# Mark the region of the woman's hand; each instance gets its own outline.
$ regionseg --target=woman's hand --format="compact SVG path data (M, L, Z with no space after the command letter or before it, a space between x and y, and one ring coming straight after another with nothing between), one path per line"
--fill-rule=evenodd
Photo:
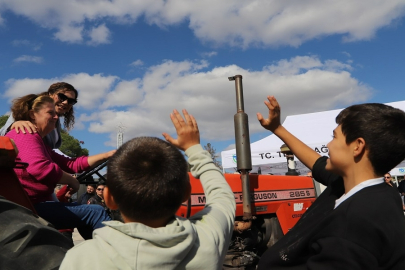
M93 168L105 161L109 159L116 151L117 150L113 150L103 153L91 156L88 157L88 163L91 168Z
M80 186L80 184L78 180L76 178L69 174L64 171L63 170L63 174L61 178L58 183L59 184L64 184L68 185L71 190L70 189L70 194L74 194L75 193L79 190Z
M20 131L25 134L26 134L26 130L30 133L35 133L37 132L37 128L34 124L29 121L24 121L20 120L22 121L17 121L13 123L10 127L10 130L15 129L17 134L19 134Z

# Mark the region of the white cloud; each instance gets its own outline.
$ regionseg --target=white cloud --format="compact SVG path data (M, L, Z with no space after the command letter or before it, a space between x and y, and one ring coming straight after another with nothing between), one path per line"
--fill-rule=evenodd
M92 28L89 33L90 41L87 42L87 44L95 46L101 44L107 44L111 42L110 39L111 34L109 29L104 25L106 24L102 24L102 25L95 27Z
M142 66L144 64L142 60L139 59L135 61L130 64L130 66L135 66L133 67Z
M52 81L54 80L42 79L10 79L5 82L7 89L4 94L3 96L11 101L12 99L29 94L34 93L38 93L42 92L47 91L50 85L58 80Z
M236 144L232 144L228 145L225 149L221 150L224 151L231 150L236 148Z
M12 43L13 46L24 46L32 48L32 50L36 51L41 49L42 45L42 43L38 43L27 40L13 40Z
M226 140L234 137L233 116L236 112L234 83L228 81L227 77L242 73L243 78L245 110L250 119L250 133L263 132L262 128L256 120L256 112L266 113L266 108L263 102L267 95L276 95L283 108L283 117L293 114L305 113L340 108L353 103L366 101L372 95L372 89L366 86L351 76L350 71L351 67L346 64L331 60L322 61L315 56L309 57L305 56L282 60L258 71L249 71L234 65L208 69L208 62L195 62L185 61L181 62L167 61L159 65L150 67L143 77L130 81L121 80L106 96L97 113L80 117L80 121L90 123L90 131L98 133L110 133L109 146L115 146L117 125L122 122L125 127L125 139L143 135L158 136L163 132L174 132L169 116L174 108L180 110L185 108L196 117L202 134L202 138L209 140Z
M104 100L108 92L111 88L118 78L115 76L106 76L102 74L98 74L90 75L86 73L80 73L76 74L72 74L64 76L61 80L68 82L74 86L78 90L79 94L78 103L74 106L82 109L91 110L99 107Z
M351 58L351 54L345 51L344 51L340 53L342 53L342 54L349 58Z
M80 43L84 40L82 36L84 27L82 26L62 25L58 28L58 32L54 34L54 37L59 40L64 42L73 43Z
M136 79L132 81L122 81L115 87L114 91L108 93L101 107L105 109L105 108L117 106L128 106L132 105L133 106L141 101L143 97L142 85L140 84L142 83L140 79Z
M23 55L19 57L14 59L13 62L17 63L26 62L38 63L38 64L43 62L43 58L41 57L35 56Z
M246 48L250 46L277 46L281 45L298 46L304 42L321 36L338 34L343 36L344 41L366 40L372 38L378 29L388 25L394 20L403 16L405 12L405 2L401 0L360 0L356 1L348 0L335 1L331 0L284 1L258 0L247 1L241 0L221 0L190 1L178 0L156 1L141 0L137 1L128 0L112 1L107 0L91 1L74 0L61 2L57 1L40 0L28 2L24 0L2 0L2 12L11 11L19 15L27 17L43 27L56 29L55 37L62 41L78 43L90 38L89 44L109 42L109 31L99 25L101 19L108 19L111 23L128 24L135 24L139 18L144 18L147 23L157 25L161 27L168 27L187 21L190 28L199 39L217 44L225 44ZM85 36L89 32L93 34Z
M233 117L236 112L235 92L234 83L228 81L228 77L238 74L243 76L245 112L249 115L250 134L264 131L256 119L256 112L266 113L267 109L263 103L267 95L275 95L281 104L283 116L341 108L354 103L363 102L371 97L373 90L352 77L350 65L332 59L322 60L315 56L298 56L290 59L283 59L259 70L247 70L235 65L210 68L207 61L184 61L178 62L167 60L160 64L149 67L143 76L132 80L124 80L115 76L99 74L90 75L86 73L70 74L59 78L43 79L11 79L6 82L5 97L10 99L30 93L46 91L51 83L58 81L67 81L79 90L79 102L75 105L76 115L75 129L88 126L91 133L110 133L109 145L115 147L117 126L121 123L125 126L124 140L143 135L160 137L162 132L174 132L169 115L174 108L180 110L184 108L197 118L202 138L212 141L228 140L234 137Z
M216 56L217 54L217 52L213 51L209 52L207 52L200 54L204 57L208 57L209 58L213 56Z

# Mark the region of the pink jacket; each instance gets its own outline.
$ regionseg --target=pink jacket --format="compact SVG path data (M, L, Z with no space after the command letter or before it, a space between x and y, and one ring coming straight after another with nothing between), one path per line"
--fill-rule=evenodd
M81 172L89 168L88 157L69 158L61 155L53 151L50 147L45 144L39 134L21 133L17 134L14 129L5 135L12 139L13 139L19 151L17 158L17 161L25 162L30 165L25 169L14 169L19 179L33 204L51 200L51 196L57 183L58 183L62 176L62 170L68 173L74 173Z

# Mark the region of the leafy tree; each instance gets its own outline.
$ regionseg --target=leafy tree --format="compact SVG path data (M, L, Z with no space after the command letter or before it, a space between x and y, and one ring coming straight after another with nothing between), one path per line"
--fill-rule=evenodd
M4 116L0 116L0 128L4 126L9 116L7 115L2 115Z
M59 150L65 154L71 157L87 156L90 154L89 153L88 149L84 148L81 147L81 143L85 143L82 141L80 141L72 136L66 131L65 130L61 130L62 144Z
M211 157L212 158L215 165L222 171L223 168L222 168L221 164L217 159L216 149L209 143L206 144L208 145L203 146L204 149L210 153Z

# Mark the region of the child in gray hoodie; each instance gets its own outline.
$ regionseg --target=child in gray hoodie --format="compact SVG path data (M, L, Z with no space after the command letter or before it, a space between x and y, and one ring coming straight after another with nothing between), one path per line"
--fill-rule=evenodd
M234 195L219 169L214 165L209 153L200 146L199 130L195 118L183 110L184 119L175 109L171 115L171 119L177 131L177 139L172 138L168 133L162 133L168 143L157 138L147 137L135 138L124 144L109 161L106 186L104 190L105 203L111 209L120 209L124 222L112 221L105 222L105 227L94 231L92 240L87 240L68 251L59 269L221 269L232 233L235 214L235 202ZM178 148L186 152L193 176L200 179L206 195L206 205L204 209L188 219L175 216L175 213L183 202L190 198L191 188L187 171L189 166Z

